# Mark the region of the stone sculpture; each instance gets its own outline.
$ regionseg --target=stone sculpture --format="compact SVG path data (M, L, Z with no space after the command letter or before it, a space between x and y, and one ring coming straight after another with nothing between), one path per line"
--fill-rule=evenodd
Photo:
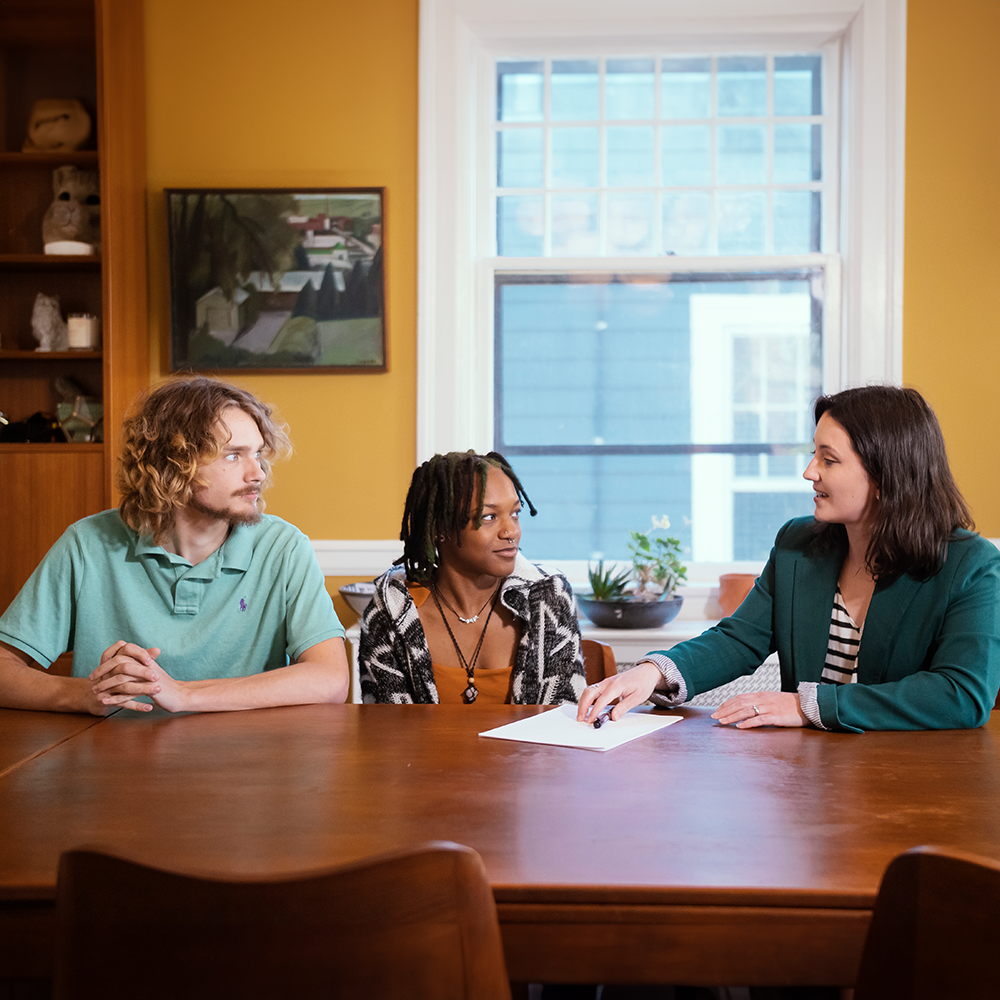
M28 135L22 146L22 152L57 151L77 150L85 143L90 134L92 120L79 99L40 99L33 103L28 125Z
M32 332L39 345L35 350L40 352L61 351L68 350L68 326L61 316L59 297L39 292L36 297L32 315Z
M42 225L43 242L47 253L74 253L79 254L100 253L100 207L99 176L96 172L80 170L73 166L62 166L53 171L53 189L55 197L45 214ZM59 246L68 243L72 246Z

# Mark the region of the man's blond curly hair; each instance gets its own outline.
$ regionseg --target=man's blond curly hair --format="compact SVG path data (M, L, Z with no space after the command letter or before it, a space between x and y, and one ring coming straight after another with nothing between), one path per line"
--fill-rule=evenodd
M274 420L271 409L242 388L201 376L172 378L141 396L123 423L121 453L117 469L116 484L121 496L119 508L122 519L133 529L158 541L170 525L175 509L187 505L199 483L198 468L218 457L228 440L221 423L222 414L230 407L238 407L254 420L265 443L259 460L266 476L261 486L261 494L271 485L271 461L290 455L291 447L285 428ZM266 507L261 497L258 509Z

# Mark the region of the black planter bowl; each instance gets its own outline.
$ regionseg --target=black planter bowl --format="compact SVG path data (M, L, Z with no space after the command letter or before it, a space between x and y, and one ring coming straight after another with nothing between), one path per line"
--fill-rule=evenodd
M683 597L675 596L659 601L608 601L598 600L588 597L577 596L577 604L594 625L603 628L644 629L661 627L675 618L679 612L683 603Z

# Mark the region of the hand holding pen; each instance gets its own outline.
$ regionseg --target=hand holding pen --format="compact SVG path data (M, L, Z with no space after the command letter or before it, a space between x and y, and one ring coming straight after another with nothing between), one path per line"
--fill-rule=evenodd
M609 705L602 709L597 715L593 722L593 729L600 729L603 724L614 721L612 714L613 706Z

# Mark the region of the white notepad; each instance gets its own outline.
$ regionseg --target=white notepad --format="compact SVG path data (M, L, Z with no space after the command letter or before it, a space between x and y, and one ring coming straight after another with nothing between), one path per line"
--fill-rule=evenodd
M601 751L609 750L656 731L681 720L681 716L654 714L652 708L642 707L632 710L619 721L606 723L596 730L591 724L576 722L577 705L567 703L558 707L479 734L483 737Z

